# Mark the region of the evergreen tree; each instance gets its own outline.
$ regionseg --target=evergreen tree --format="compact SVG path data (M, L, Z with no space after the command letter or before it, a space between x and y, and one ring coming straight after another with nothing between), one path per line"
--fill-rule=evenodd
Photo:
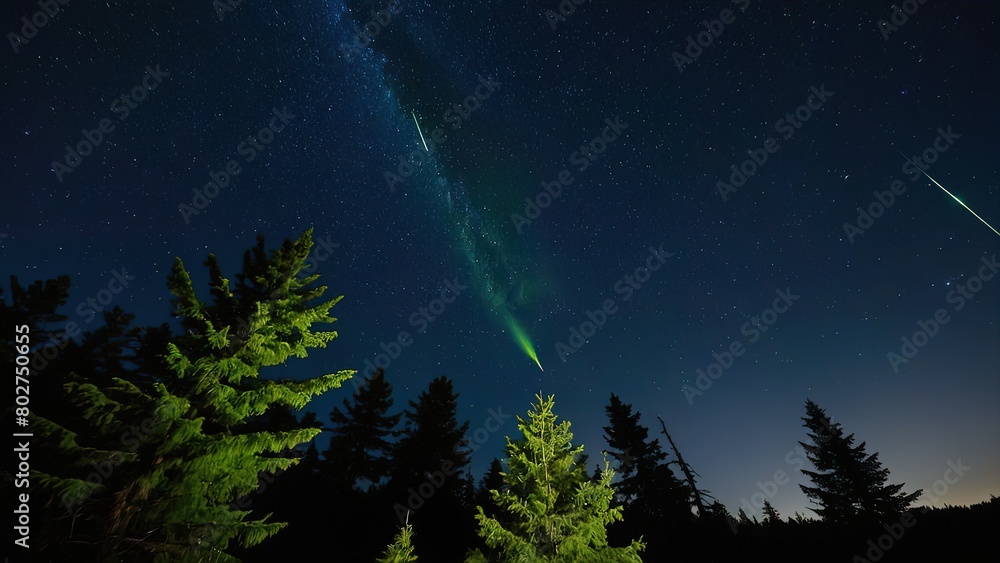
M302 461L302 465L308 468L311 473L318 472L320 467L319 453L314 439L310 443L305 453Z
M485 515L492 518L499 518L498 515L502 514L498 506L494 501L491 491L495 490L503 492L506 487L503 470L502 462L498 459L494 457L486 473L481 480L479 486L476 491L474 501L476 505L482 508Z
M366 490L371 490L390 475L391 463L390 457L393 447L388 438L394 434L402 413L387 414L393 403L391 386L385 378L384 369L378 368L353 393L352 401L344 399L342 412L338 406L330 412L330 419L334 426L328 449L324 453L338 488L348 487L360 490L362 480L370 483Z
M32 527L32 548L40 558L64 557L68 554L78 558L97 557L105 541L108 504L107 495L86 503L94 488L103 485L113 491L112 475L128 454L153 435L154 418L147 412L135 408L137 426L122 425L116 434L99 425L103 413L96 411L89 402L90 388L96 385L112 394L119 377L149 389L151 378L141 370L148 362L141 354L148 350L154 330L129 327L133 318L118 307L101 311L91 309L89 318L80 312L71 321L57 310L68 301L70 284L67 275L21 287L16 277L11 276L11 305L0 299L0 319L6 326L26 326L29 330L20 334L27 337L30 364L17 371L30 385L32 397L28 429L38 437L31 450L31 482L34 502L32 513L33 522L44 523ZM12 476L5 472L0 481L12 485ZM91 330L82 330L98 319L104 321ZM0 355L13 351L14 347L4 347ZM127 472L123 468L114 478L120 478ZM76 542L70 551L67 541Z
M768 524L778 524L783 523L778 512L768 500L764 500L764 504L762 509L764 517L764 522Z
M609 455L619 463L615 471L621 476L616 488L621 504L628 505L641 496L644 483L637 475L640 471L648 476L654 466L663 461L666 457L659 446L658 440L648 441L648 429L639 424L640 413L633 414L631 405L622 403L616 394L611 394L610 401L605 410L610 422L609 426L602 427L610 450Z
M612 458L618 461L616 472L621 477L615 488L618 502L625 507L625 517L647 521L652 519L674 521L691 519L691 490L679 480L665 462L667 454L662 451L658 439L649 440L647 427L640 424L640 412L632 413L632 404L623 404L617 395L612 394L606 410L610 425L603 427Z
M32 330L35 357L32 362L38 386L34 393L41 402L32 401L33 407L42 408L52 398L58 399L59 391L70 371L86 377L97 384L110 384L113 379L127 371L138 377L132 365L136 362L137 347L141 346L145 330L130 326L135 317L116 306L98 313L94 311L90 321L101 319L91 330L83 330L90 323L72 321L64 323L53 330L46 328L44 333Z
M404 411L406 423L394 448L394 479L422 481L446 464L451 468L449 472L462 473L471 461L465 436L470 423L457 424L457 395L453 390L453 384L446 376L435 378L430 384L427 391L421 393L417 401L409 401L410 410Z
M443 376L433 380L426 391L421 393L416 401L409 401L410 410L405 411L406 424L394 449L392 486L393 494L398 500L392 508L400 522L405 521L408 515L413 524L416 546L425 558L436 561L460 560L466 549L465 545L475 538L469 488L471 484L465 473L470 461L465 435L469 426L469 422L457 423L457 395L450 380Z
M419 560L415 554L415 550L411 543L411 538L414 534L411 526L407 524L402 527L394 539L393 543L389 545L377 563L411 563Z
M68 320L66 315L58 312L59 308L65 305L71 285L69 275L43 281L37 280L25 287L21 286L17 277L12 275L10 279L11 304L7 303L2 286L0 289L0 319L6 326L27 325L30 329L28 333L34 336L31 342L31 348L37 351L39 342L47 340L48 325ZM0 358L10 366L15 353L14 347L6 346L0 351Z
M528 421L518 416L518 425L523 437L515 441L508 438L507 450L509 471L504 474L507 491L494 490L493 495L499 507L510 515L511 523L506 525L485 515L482 507L478 507L479 533L499 561L641 561L638 553L645 547L640 541L632 541L629 547L614 548L607 545L605 526L621 518L621 507L610 507L614 493L610 483L614 474L606 461L601 483L594 483L586 476L586 467L579 463L584 447L573 447L569 421L558 423L553 412L554 398L543 399L541 395L537 395L538 402L528 414ZM487 560L482 553L470 553L470 562Z
M702 517L708 526L717 525L724 522L729 526L731 530L735 529L738 522L729 512L727 508L719 500L714 499L711 505L707 506L705 512Z
M296 241L286 241L282 248L251 263L259 270L245 285L255 293L234 296L219 272L211 272L212 295L229 300L226 308L199 300L183 263L177 258L168 281L176 313L190 332L168 344L162 375L155 379L124 371L103 381L76 374L64 387L86 423L72 427L38 416L38 434L48 443L57 445L63 464L35 475L38 486L53 497L51 502L65 507L69 515L53 525L77 558L93 560L232 561L226 552L232 539L249 548L279 531L285 524L248 518L250 513L231 504L257 489L261 475L281 471L298 461L286 452L318 435L319 428L248 431L248 422L276 407L303 408L313 396L338 386L354 372L344 371L312 379L289 381L259 379L259 369L283 363L291 356L305 357L309 348L323 347L337 336L335 332L311 332L312 324L333 322L328 311L340 298L316 304L326 287L309 287L319 276L300 276L313 241L309 230ZM242 323L236 323L232 311L249 312ZM100 467L97 480L87 475Z
M235 505L252 509L251 516L271 514L273 519L289 523L280 533L252 549L236 551L236 555L250 561L273 561L319 537L328 538L330 534L329 507L330 497L327 493L322 468L324 464L321 460L317 446L317 438L312 439L306 448L298 447L288 455L298 457L298 462L286 470L262 475L260 488L249 496L236 501ZM314 413L308 411L295 426L301 427L319 427Z
M800 442L816 471L801 469L811 480L814 486L799 485L801 489L810 499L819 504L819 508L813 509L824 521L839 523L869 523L886 522L905 511L914 500L920 496L921 490L908 494L900 492L904 484L886 485L890 470L883 468L878 459L878 453L867 454L865 441L854 447L854 434L845 435L841 425L833 422L816 403L807 399L804 425L809 431L810 444Z

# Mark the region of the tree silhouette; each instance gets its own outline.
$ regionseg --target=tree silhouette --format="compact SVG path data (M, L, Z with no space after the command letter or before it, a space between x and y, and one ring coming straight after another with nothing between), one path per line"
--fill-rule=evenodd
M431 381L427 390L421 393L416 401L409 401L410 410L404 412L406 423L393 450L392 493L398 500L393 506L398 519L405 521L408 515L413 527L415 546L424 558L435 561L449 561L460 560L467 549L466 545L475 539L471 501L471 479L465 475L470 458L465 437L469 425L467 421L459 425L457 419L457 395L449 378L442 376Z
M457 419L457 397L450 379L442 376L431 381L427 391L421 393L417 401L409 401L410 410L404 411L405 425L393 450L394 467L393 480L425 480L428 474L439 471L447 462L453 473L462 473L471 460L466 448L467 442L465 435L469 427L468 420L459 426ZM459 487L448 487L459 492ZM454 480L461 480L460 476Z
M778 524L782 523L779 513L777 511L769 501L770 500L765 500L762 510L765 518L764 522L768 524Z
M812 444L800 442L816 471L801 469L811 480L814 486L799 485L803 492L820 507L813 509L824 521L839 523L876 523L885 521L904 512L914 500L920 496L921 490L908 494L900 493L904 484L886 485L889 473L878 460L878 453L867 454L865 441L854 447L854 434L845 435L841 425L833 422L816 403L806 400L806 417L802 418Z
M503 491L506 486L504 479L502 462L498 459L494 457L486 473L482 478L476 491L474 500L476 505L482 508L486 516L495 518L501 513L499 507L495 504L491 492L492 490Z
M387 414L393 403L391 385L386 381L384 371L380 368L364 380L363 384L354 391L352 401L343 399L343 412L337 406L330 412L330 419L333 424L333 435L330 440L329 447L324 454L338 487L357 488L363 479L369 482L368 490L378 485L391 473L390 457L393 447L388 438L393 435L402 413Z
M666 437L677 458L676 462L684 475L694 500L694 505L698 510L699 517L718 513L718 510L712 510L710 506L705 506L704 497L713 498L706 491L698 489L695 477L699 475L685 461L678 448L666 429L665 423L662 418L658 416L663 433Z
M632 404L623 404L617 395L612 394L606 410L610 425L604 427L605 437L610 450L609 455L619 462L615 472L621 477L615 487L618 501L625 509L624 515L645 522L655 520L663 522L691 519L690 489L676 478L669 466L665 462L667 455L662 450L658 439L649 440L647 427L640 424L640 413L632 413Z

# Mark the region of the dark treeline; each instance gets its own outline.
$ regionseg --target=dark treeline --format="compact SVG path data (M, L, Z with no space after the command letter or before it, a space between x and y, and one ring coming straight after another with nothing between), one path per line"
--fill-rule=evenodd
M440 376L406 406L393 403L391 377L380 369L364 377L348 369L309 379L281 381L259 377L259 371L333 342L337 333L312 329L333 322L330 311L341 298L324 298L317 276L303 273L312 243L310 231L270 252L260 236L232 283L212 255L204 263L210 281L203 301L178 258L167 281L177 326L134 327L134 317L116 306L102 311L103 324L84 332L62 312L71 290L68 276L23 285L12 276L9 301L0 287L0 324L32 335L26 347L5 344L0 351L5 366L30 357L30 487L4 467L4 495L30 493L30 549L13 551L14 561L29 552L36 561L270 561L291 557L337 561L727 561L759 557L781 561L837 561L986 560L995 549L987 539L1000 520L997 498L970 507L924 508L914 505L921 493L890 482L888 469L816 403L806 400L803 419L788 422L804 427L802 446L811 465L802 489L814 504L814 516L783 516L764 498L761 518L742 509L734 516L702 486L697 470L683 458L683 433L670 433L663 418L654 426L614 393L604 407L604 456L591 460L573 440L569 421L558 421L553 397L537 396L527 413L492 412L482 429L457 418L458 391L448 377ZM471 473L473 432L503 432L512 442L478 479ZM295 415L315 396L339 388L344 399L325 417Z

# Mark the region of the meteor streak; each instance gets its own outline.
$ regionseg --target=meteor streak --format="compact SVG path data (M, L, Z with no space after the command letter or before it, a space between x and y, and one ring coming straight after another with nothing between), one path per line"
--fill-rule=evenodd
M912 165L919 170L931 181L978 219L982 222L996 234L1000 237L1000 232L999 232L972 210L958 198L950 192L939 183L927 174L922 168L918 167L904 154L897 149L898 152Z
M541 371L544 371L531 342L529 338L517 321L513 317L510 313L504 314L505 320L513 335L515 341L528 357L534 361Z
M428 147L425 139L420 128L419 123L415 115L415 112L411 112L412 115L422 142L426 152L430 152Z

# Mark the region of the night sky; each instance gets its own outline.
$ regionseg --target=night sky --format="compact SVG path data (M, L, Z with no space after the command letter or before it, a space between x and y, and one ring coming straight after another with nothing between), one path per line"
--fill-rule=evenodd
M307 378L342 369L364 370L384 349L399 355L382 358L399 409L441 374L452 378L471 434L495 412L524 414L538 392L555 395L556 414L570 421L593 466L600 458L609 395L632 404L655 435L660 415L705 488L734 512L780 470L793 476L770 497L780 514L808 513L797 451L808 397L879 456L906 493L923 487L922 505L970 504L1000 492L1000 356L998 235L920 172L917 164L986 221L1000 227L1000 169L997 157L1000 3L908 1L894 21L891 2L850 2L841 7L747 0L690 3L589 1L541 1L427 2L279 1L135 3L77 1L48 19L37 2L6 2L3 11L0 260L22 283L68 274L74 283L65 313L87 329L99 324L85 300L105 295L148 325L170 318L166 276L175 255L183 259L207 298L203 261L211 251L234 276L259 231L272 247L313 227L318 242L313 261L331 295L345 295L333 311L340 336L331 346L264 375ZM511 418L473 454L477 479L517 425ZM353 389L349 384L312 402L321 419ZM969 467L957 482L931 492L951 462ZM116 294L105 291L117 274L129 284ZM22 30L33 17L45 25Z

